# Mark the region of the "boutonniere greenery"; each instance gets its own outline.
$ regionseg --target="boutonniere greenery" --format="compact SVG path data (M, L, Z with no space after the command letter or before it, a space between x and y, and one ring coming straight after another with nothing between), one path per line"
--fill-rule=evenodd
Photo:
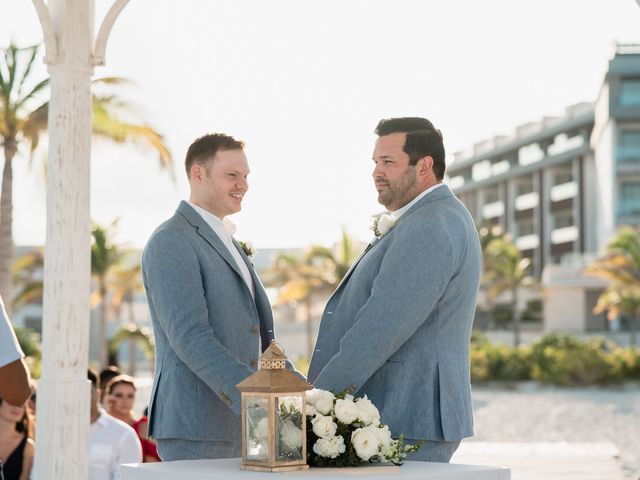
M249 242L239 241L238 242L245 255L251 259L255 252L254 248L252 246Z
M396 220L391 216L387 214L380 214L372 217L372 222L370 227L376 237L380 238L387 234L394 226Z

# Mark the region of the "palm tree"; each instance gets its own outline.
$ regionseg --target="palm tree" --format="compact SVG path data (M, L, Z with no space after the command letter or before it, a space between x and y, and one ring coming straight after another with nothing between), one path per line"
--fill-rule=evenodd
M496 238L487 244L484 252L485 270L483 281L488 297L491 301L504 292L510 292L511 296L510 305L514 335L514 346L520 346L520 319L518 315L518 292L519 288L532 285L533 281L528 272L530 260L523 257L518 248L506 238Z
M135 295L144 291L141 279L141 270L139 261L136 261L133 266L116 266L110 280L110 287L112 291L111 302L111 306L118 319L121 318L123 304L127 305L129 326L126 327L129 332L138 330L134 309L134 301ZM134 376L137 368L136 361L136 338L131 338L129 345L129 375Z
M630 289L623 285L612 283L599 297L596 307L594 309L594 313L598 314L606 312L608 320L613 320L619 316L624 315L628 317L630 321L630 345L635 347L637 343L637 321L640 314L640 293L634 289Z
M12 283L17 286L17 291L13 297L12 302L14 307L26 305L30 303L42 303L43 286L42 275L44 268L44 249L40 247L23 255L15 260L12 270Z
M13 209L12 196L13 179L12 162L18 151L20 145L24 145L32 152L36 149L43 134L47 130L48 108L48 100L44 101L40 98L49 85L49 78L34 80L32 70L40 46L19 48L11 42L0 58L0 139L4 152L5 159L2 177L0 201L0 295L6 299L11 299L12 287L11 267L13 261L12 216ZM161 167L172 173L172 158L162 135L144 122L138 121L126 121L122 118L138 118L132 105L113 94L93 95L93 131L96 136L120 143L138 143L158 153ZM94 84L106 86L119 86L126 82L122 79L113 77L95 80ZM11 309L11 302L6 302L7 308Z
M312 309L314 297L320 294L331 292L340 282L359 253L354 247L354 242L343 228L341 240L336 251L320 246L311 246L302 257L297 257L287 254L282 254L277 257L273 267L265 272L265 283L271 286L279 286L280 290L277 300L277 305L283 305L292 302L303 302L305 309L305 318L308 356L310 359L313 349L313 340Z
M587 274L605 279L610 282L609 287L600 296L596 309L601 312L609 309L609 319L614 318L621 313L627 314L631 319L631 340L635 346L636 336L637 310L635 304L640 297L640 236L637 230L629 226L622 226L606 246L604 254L589 265L586 269Z
M91 299L92 307L98 307L99 337L99 361L102 366L108 365L108 355L106 326L107 316L107 305L109 289L108 282L109 276L121 263L124 257L124 252L121 247L113 243L113 237L117 221L114 221L110 226L106 227L95 224L92 229L91 260L91 272L97 284L97 288L92 294Z
M108 345L109 355L109 365L118 365L117 354L119 346L125 341L129 341L131 345L140 345L144 354L148 359L154 355L154 345L150 334L147 329L138 326L133 324L129 324L120 328L109 341ZM129 371L132 377L135 373L135 366L134 369Z

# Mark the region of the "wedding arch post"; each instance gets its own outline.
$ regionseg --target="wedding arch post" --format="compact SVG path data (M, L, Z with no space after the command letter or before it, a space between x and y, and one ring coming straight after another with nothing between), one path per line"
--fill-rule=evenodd
M103 65L108 36L116 19L129 0L115 0L105 18L94 43L94 0L48 0L32 0L42 27L46 51L45 62L48 66L51 93L48 122L49 140L47 192L47 217L44 276L42 375L38 385L37 451L34 478L52 480L86 480L88 476L90 407L90 385L87 379L89 331L90 263L90 161L92 118L91 78L95 65Z

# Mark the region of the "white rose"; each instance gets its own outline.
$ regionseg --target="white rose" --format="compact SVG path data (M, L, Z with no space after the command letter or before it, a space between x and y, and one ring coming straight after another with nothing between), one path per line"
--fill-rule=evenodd
M382 236L389 232L395 223L395 219L389 215L383 213L379 218L377 226L378 231Z
M351 442L355 450L358 457L366 462L372 457L378 455L379 451L379 446L378 435L369 428L360 428L352 432Z
M358 408L359 413L358 417L359 421L365 425L378 424L380 419L380 415L379 411L371 401L365 396L357 400L355 404Z
M262 439L266 440L268 437L269 426L268 425L268 418L264 417L257 423L255 431L258 438L258 439Z
M316 411L324 415L328 414L331 410L333 406L333 402L335 398L331 392L325 390L317 389L313 389L306 393L306 401L308 405L314 406Z
M317 440L313 446L313 451L319 456L332 459L337 457L341 454L345 452L346 448L344 442L343 436L335 436L333 437L325 438L321 438Z
M366 428L374 433L377 437L379 445L380 450L383 455L387 456L391 454L392 445L393 439L392 441L391 433L388 426L384 425L377 425L373 424Z
M332 437L335 435L337 428L337 424L333 420L331 416L316 415L316 417L312 419L313 431L316 436L324 438L327 437Z
M335 416L342 424L348 425L352 423L358 419L359 414L359 410L355 403L349 400L344 399L337 399L335 405Z
M280 432L280 438L285 447L292 449L296 449L302 447L302 433L301 429L294 425L291 420L287 420L282 426Z
M306 414L307 416L311 416L315 415L317 411L315 405L307 404L306 405Z

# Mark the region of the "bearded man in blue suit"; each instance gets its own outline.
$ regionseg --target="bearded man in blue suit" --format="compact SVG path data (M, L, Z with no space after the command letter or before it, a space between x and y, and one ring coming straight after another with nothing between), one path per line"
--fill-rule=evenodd
M142 258L143 281L153 326L156 348L155 373L149 407L149 435L156 439L159 453L163 460L240 457L241 452L240 394L235 385L256 371L258 357L274 337L272 313L268 299L248 257L233 236L235 226L225 217L239 211L248 186L249 166L240 141L223 134L210 134L197 139L188 149L185 164L190 186L190 199L180 203L175 214L156 229L145 247Z
M358 396L366 394L380 408L381 418L397 436L402 432L411 444L422 439L426 443L420 451L409 456L409 460L448 462L463 438L474 434L470 388L469 357L470 338L481 271L481 255L478 237L472 217L463 205L442 182L445 170L445 152L441 133L428 120L421 118L394 118L380 121L376 130L377 139L373 155L374 166L373 177L379 201L389 212L377 220L375 231L376 237L352 267L326 305L307 379L319 388L336 392L346 390Z

